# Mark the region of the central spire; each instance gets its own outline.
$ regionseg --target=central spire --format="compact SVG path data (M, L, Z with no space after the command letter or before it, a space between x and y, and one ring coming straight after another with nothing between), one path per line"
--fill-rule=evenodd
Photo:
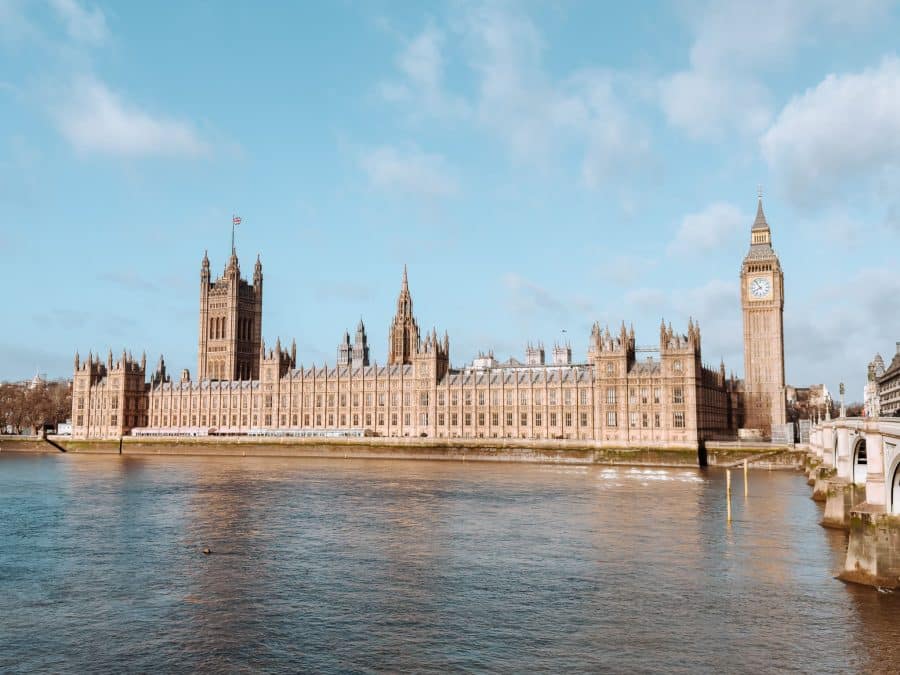
M397 310L390 329L388 364L407 364L412 362L412 358L418 351L420 339L419 329L413 314L413 305L411 295L409 291L407 268L404 263L401 288L397 302Z
M412 316L412 300L409 290L407 270L406 264L404 264L401 288L397 304L397 316Z

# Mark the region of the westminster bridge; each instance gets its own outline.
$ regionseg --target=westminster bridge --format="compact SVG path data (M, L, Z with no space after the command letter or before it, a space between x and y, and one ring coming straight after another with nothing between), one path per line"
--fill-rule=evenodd
M820 422L810 431L809 446L814 465L810 470L810 482L815 485L813 498L826 502L823 526L848 529L850 533L847 556L841 578L889 588L900 587L900 420L893 418L840 418Z

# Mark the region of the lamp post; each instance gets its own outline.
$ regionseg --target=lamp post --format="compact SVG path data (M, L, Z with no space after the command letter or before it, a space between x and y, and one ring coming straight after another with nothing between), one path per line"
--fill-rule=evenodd
M840 418L844 418L846 415L845 402L844 398L845 392L845 386L842 381L839 386L839 390L841 398Z

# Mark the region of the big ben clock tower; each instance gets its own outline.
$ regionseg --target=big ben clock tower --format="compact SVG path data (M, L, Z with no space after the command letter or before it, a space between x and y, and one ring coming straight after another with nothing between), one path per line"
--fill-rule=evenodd
M750 249L743 262L741 272L741 290L744 332L745 399L745 428L759 430L764 436L771 436L773 428L786 422L783 320L784 297L783 274L779 260L772 246L770 229L765 217L760 193L756 217L752 227Z

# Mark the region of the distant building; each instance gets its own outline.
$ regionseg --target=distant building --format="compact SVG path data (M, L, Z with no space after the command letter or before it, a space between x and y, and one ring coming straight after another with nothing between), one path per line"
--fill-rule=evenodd
M895 417L900 416L900 342L896 342L896 353L882 375L876 378L880 416L888 416Z
M881 409L878 380L884 375L885 369L884 359L877 352L874 358L868 365L867 372L867 379L864 389L864 416L869 417L879 417L881 414Z
M473 360L471 368L478 370L483 370L497 367L498 363L491 349L487 353L479 352L478 356Z
M809 400L808 404L811 416L820 415L823 417L830 411L833 401L833 399L826 385L824 384L815 384L809 386Z

